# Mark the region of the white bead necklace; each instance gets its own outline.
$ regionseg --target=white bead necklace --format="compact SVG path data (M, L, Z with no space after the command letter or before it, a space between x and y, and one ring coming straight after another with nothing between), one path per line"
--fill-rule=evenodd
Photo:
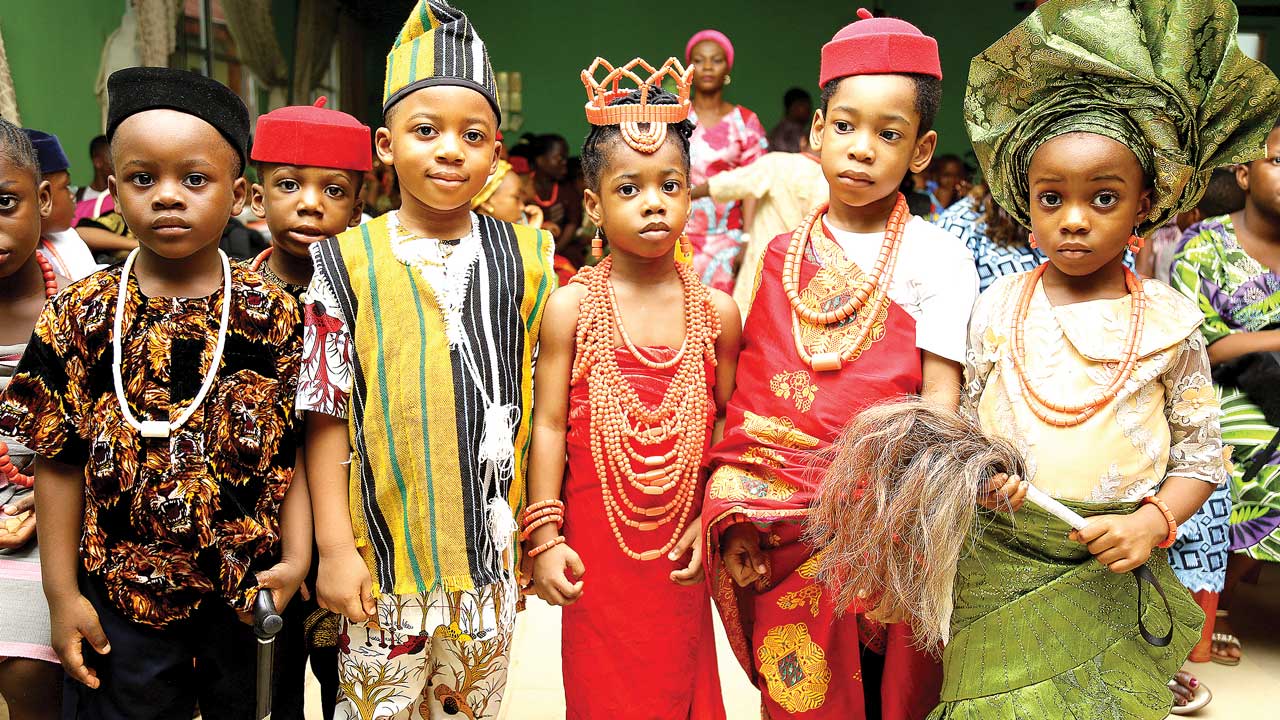
M125 421L145 438L167 438L186 423L203 401L216 378L228 333L231 302L231 270L227 256L219 249L223 273L223 298L220 325L213 355L200 390L182 414L174 421L153 420L139 421L133 414L125 394L122 376L122 344L124 312L128 290L128 281L132 267L139 250L135 248L127 257L121 272L114 322L114 328L112 341L113 361L112 365L114 388Z

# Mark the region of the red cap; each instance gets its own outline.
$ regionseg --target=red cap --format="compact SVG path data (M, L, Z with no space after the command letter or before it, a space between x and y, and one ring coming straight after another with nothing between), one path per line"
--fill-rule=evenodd
M824 86L831 80L850 76L876 74L921 74L942 78L937 40L923 34L917 27L903 20L892 18L874 18L871 12L860 8L857 13L859 20L844 27L822 48L819 85Z
M327 98L322 95L313 106L285 106L258 117L250 159L258 162L332 168L365 172L372 169L371 130L349 114L324 108Z

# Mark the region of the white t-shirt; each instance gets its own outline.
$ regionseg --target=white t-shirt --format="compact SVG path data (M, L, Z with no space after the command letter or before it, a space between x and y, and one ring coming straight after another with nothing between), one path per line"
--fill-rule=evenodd
M56 272L74 281L82 279L100 268L87 245L75 230L73 228L63 231L44 235L38 249L50 262ZM46 241L52 246L53 251L44 245Z
M964 362L969 316L978 295L979 283L973 257L962 240L917 216L913 216L906 226L889 291L890 298L916 320L916 347L955 362ZM874 268L883 240L883 233L851 233L834 228L823 218L827 229L849 258L866 272Z

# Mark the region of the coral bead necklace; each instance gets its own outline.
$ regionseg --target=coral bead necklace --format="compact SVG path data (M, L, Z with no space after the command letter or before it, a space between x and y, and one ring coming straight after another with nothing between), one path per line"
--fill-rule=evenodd
M643 561L659 558L673 548L686 527L696 497L711 404L706 367L716 363L715 343L720 331L720 319L705 288L698 281L689 264L675 263L684 291L685 336L680 349L671 360L654 361L633 343L624 325L610 278L613 259L608 257L597 266L581 270L573 281L588 288L580 306L576 334L577 351L572 372L572 382L588 382L591 452L603 496L606 516L620 549L631 558ZM653 371L675 370L659 405L647 407L619 367L614 333L621 337L624 349L638 362ZM634 550L622 532L622 524L645 534L673 524L671 534L661 546L642 551ZM653 507L641 507L631 500L629 491L666 500Z
M1083 423L1116 398L1120 390L1130 378L1137 364L1142 333L1146 302L1141 280L1129 268L1124 268L1125 281L1131 297L1130 314L1123 359L1111 379L1105 387L1092 395L1083 403L1073 404L1052 401L1034 387L1026 370L1025 332L1024 325L1035 290L1048 266L1047 262L1027 274L1012 325L1011 353L1013 365L1030 409L1042 421L1058 427L1072 427Z
M802 361L816 372L838 370L855 357L874 328L876 319L890 304L888 293L909 212L905 197L899 194L886 225L883 242L872 270L845 303L836 308L824 311L809 305L801 296L800 281L805 249L814 228L830 207L826 203L813 210L793 234L784 258L782 277L782 286L792 310L793 339ZM855 315L857 324L856 336L838 352L810 354L801 339L800 322L816 326L839 325Z

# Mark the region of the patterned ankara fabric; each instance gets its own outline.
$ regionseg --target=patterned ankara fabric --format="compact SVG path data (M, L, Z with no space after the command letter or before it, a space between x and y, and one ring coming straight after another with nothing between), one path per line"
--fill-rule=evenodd
M1267 330L1280 327L1280 278L1253 258L1238 244L1231 216L1219 216L1192 226L1184 235L1185 243L1175 256L1171 272L1171 285L1195 302L1205 318L1201 330L1209 345L1233 333ZM1258 453L1263 452L1278 429L1270 425L1257 405L1236 387L1217 387L1223 412L1222 427L1224 441L1231 447L1233 464L1230 549L1273 562L1280 561L1280 452L1267 459L1260 472L1246 484L1242 479Z
M376 622L352 624L343 619L338 641L338 665L341 693L335 712L337 720L447 720L454 717L492 720L498 716L505 687L515 614L516 590L514 582L503 582L476 590L379 596L377 600Z
M124 421L113 387L111 337L121 267L117 266L94 274L62 292L47 304L0 406L0 434L14 436L42 457L85 468L85 511L80 553L83 569L105 586L108 601L129 620L156 628L187 617L207 598L220 599L239 610L249 610L257 589L255 574L279 560L279 512L292 478L298 437L293 405L301 350L301 324L296 301L283 290L243 267L232 266L232 303L226 345L217 377L206 398L186 424L168 438L146 439ZM127 399L139 419L174 420L198 392L216 345L223 297L221 286L206 298L146 297L131 276L125 308L122 375Z
M460 316L461 345L452 346L442 303L420 269L404 264L392 251L392 225L400 226L394 212L311 246L316 269L304 309L304 357L297 408L349 419L353 459L350 476L350 503L357 544L370 569L377 593L400 595L481 588L505 580L513 554L514 515L524 505L525 467L530 439L533 352L546 300L556 285L551 268L552 241L548 233L473 214L481 251L471 264ZM508 478L487 471L479 453L489 423L495 423L495 432L508 432L513 454ZM485 412L487 397L506 408L501 419Z
M694 268L704 284L731 294L734 286L734 263L742 245L743 221L740 202L719 202L707 197L693 201L686 231L694 252ZM696 113L690 111L689 120L696 125L690 141L691 159L691 185L701 185L720 172L747 165L765 154L767 147L767 135L757 116L743 106L735 106L716 126L708 128L698 123Z
M1152 212L1139 228L1144 236L1199 201L1214 167L1262 158L1264 142L1280 109L1280 83L1267 67L1243 55L1236 42L1237 10L1228 0L1056 0L1038 8L1010 32L972 60L964 106L966 124L983 172L998 202L1024 225L1029 226L1028 166L1038 145L1065 132L1084 131L1111 137L1135 151L1154 184Z

